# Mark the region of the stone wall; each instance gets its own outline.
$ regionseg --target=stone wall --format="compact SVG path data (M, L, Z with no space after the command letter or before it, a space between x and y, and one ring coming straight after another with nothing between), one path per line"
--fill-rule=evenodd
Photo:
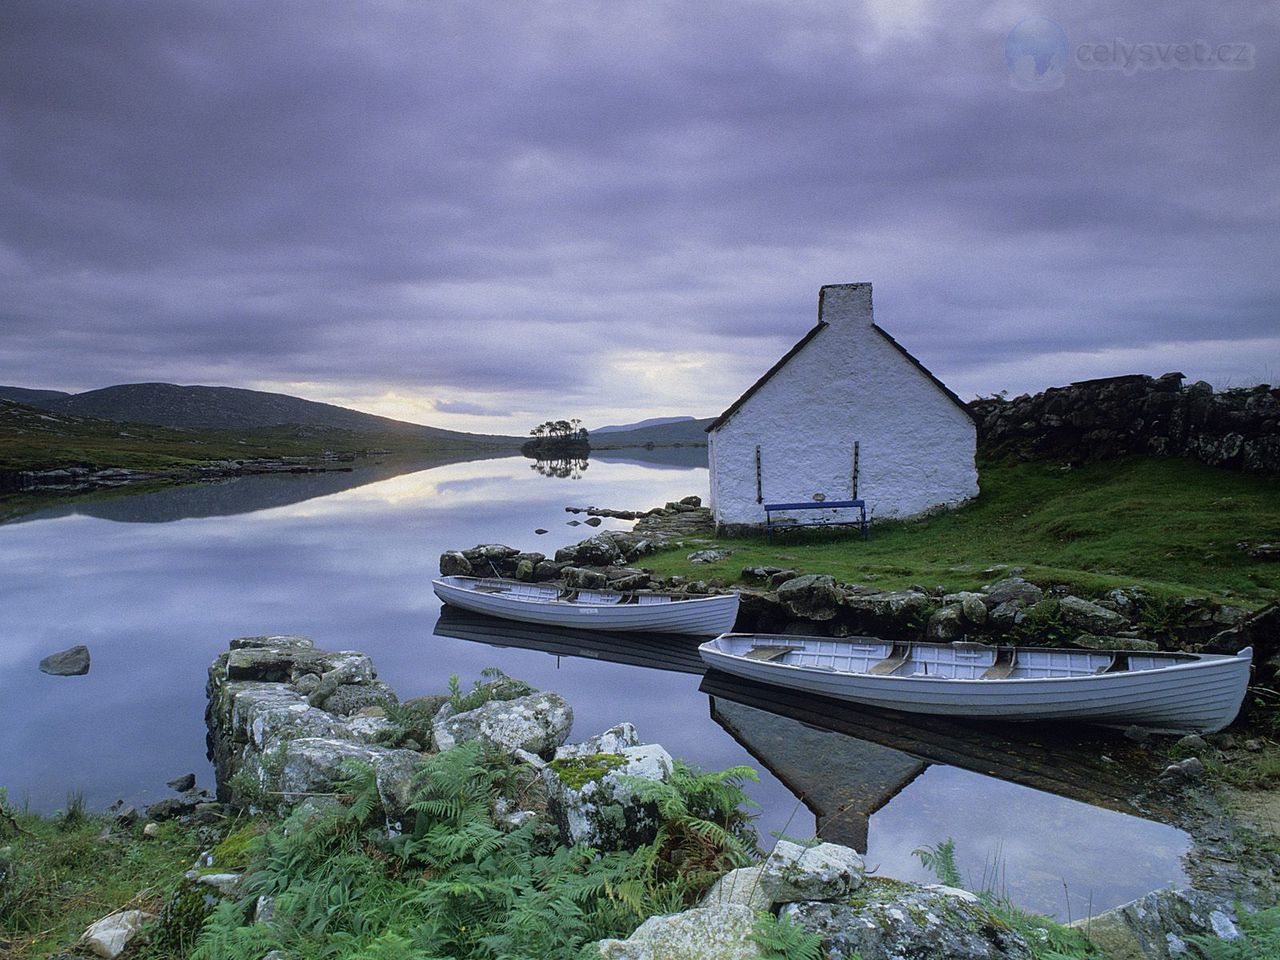
M1157 378L1135 375L1085 381L1011 399L997 397L978 399L969 405L979 424L979 445L989 453L1081 463L1133 455L1179 456L1193 458L1209 465L1270 474L1280 473L1280 389L1264 385L1218 392L1202 381L1183 386L1183 373L1169 373Z

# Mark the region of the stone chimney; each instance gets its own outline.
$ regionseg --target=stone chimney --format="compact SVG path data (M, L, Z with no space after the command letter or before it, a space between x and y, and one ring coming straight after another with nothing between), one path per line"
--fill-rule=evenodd
M833 325L849 327L869 327L873 324L872 305L872 284L867 282L825 285L820 289L818 319Z

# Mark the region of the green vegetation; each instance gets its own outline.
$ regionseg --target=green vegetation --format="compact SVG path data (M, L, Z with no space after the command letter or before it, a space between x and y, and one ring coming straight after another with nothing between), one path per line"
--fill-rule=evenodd
M157 913L178 887L185 870L191 866L200 850L199 834L171 823L163 824L157 837L144 838L141 825L123 828L110 817L85 814L82 802L73 802L58 816L43 819L4 807L4 794L0 791L0 861L8 861L8 879L0 879L0 942L0 953L9 958L35 957L75 941L89 924L118 909L142 909Z
M1197 936L1188 938L1206 960L1259 960L1280 957L1280 907L1273 908L1253 914L1244 914L1241 918L1241 937L1231 940L1222 940L1215 937Z
M701 776L684 768L659 806L676 815L655 841L633 852L601 853L585 847L560 847L553 831L534 819L513 830L496 822L493 811L498 797L508 794L529 771L474 741L428 759L421 770L414 830L391 840L373 828L378 792L370 770L353 767L346 805L320 813L305 808L250 843L251 863L242 886L242 899L220 904L206 923L192 956L196 960L257 960L274 948L293 958L408 958L577 957L585 944L604 937L625 937L647 916L682 909L704 894L708 884L707 864L746 862L737 846L743 797L735 785L743 771ZM275 916L270 926L250 923L251 909L259 895L274 898Z
M792 923L788 917L776 917L768 913L759 915L752 938L764 953L763 960L825 960L827 955L822 948L822 937ZM852 954L848 960L860 960L859 954Z
M885 589L944 584L949 590L974 589L1002 574L985 571L1000 563L1024 568L1026 578L1043 583L1062 583L1087 595L1137 583L1157 598L1209 594L1257 605L1280 596L1280 567L1251 557L1236 544L1280 539L1280 479L1253 476L1174 459L1137 459L1093 464L1068 470L1042 463L987 461L980 463L982 493L976 502L962 509L919 521L873 523L869 541L844 528L782 534L771 544L762 536L717 539L733 555L719 563L692 565L685 559L689 549L671 549L645 560L659 574L738 581L743 566L772 566L832 575L848 582L868 582Z
M998 864L984 871L983 889L975 892L998 923L1020 935L1030 947L1034 960L1105 960L1101 951L1077 931L1045 917L1025 912L1012 905L1007 896L991 888L985 878L995 879L1000 873ZM963 889L960 871L955 855L954 840L948 838L936 844L917 849L913 852L925 867L933 872L940 882L946 885Z
M19 405L0 403L0 471L60 469L74 467L94 469L117 468L162 472L186 469L213 460L316 458L326 454L358 454L373 450L394 456L439 456L493 449L459 439L415 436L401 433L362 432L345 428L320 426L283 426L236 430L220 429L170 428L46 412Z

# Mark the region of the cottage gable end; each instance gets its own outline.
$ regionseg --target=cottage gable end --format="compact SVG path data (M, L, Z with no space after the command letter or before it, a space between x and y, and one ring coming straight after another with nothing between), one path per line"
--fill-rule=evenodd
M712 505L718 524L760 524L765 502L864 500L876 517L908 516L939 506L961 503L977 494L974 420L966 405L925 367L873 321L870 283L827 285L820 291L818 323L708 427Z

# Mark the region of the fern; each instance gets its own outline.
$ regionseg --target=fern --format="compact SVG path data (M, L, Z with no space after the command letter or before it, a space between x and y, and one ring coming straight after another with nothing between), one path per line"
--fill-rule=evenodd
M1280 957L1280 907L1274 907L1254 914L1248 914L1237 908L1242 936L1229 941L1210 936L1193 936L1187 938L1207 960L1259 960L1263 958Z
M942 884L960 889L963 883L955 855L955 845L953 839L948 838L935 845L918 848L912 851L913 855L919 858L924 867L934 873Z
M776 917L769 913L761 913L757 919L751 937L760 949L763 960L825 960L827 955L823 948L822 937L792 922L788 916ZM848 960L860 960L859 954L851 954Z
M221 907L207 921L198 945L199 960L257 960L271 948L305 960L407 960L536 957L552 960L576 960L585 945L601 938L626 937L647 916L682 909L723 865L747 862L753 833L742 809L741 781L755 774L741 768L718 774L697 774L682 765L655 801L671 818L655 843L633 852L600 853L587 847L563 847L535 818L510 831L497 824L493 811L498 797L515 795L530 774L508 758L478 743L469 743L425 760L415 783L412 831L391 839L375 826L380 809L376 780L368 768L352 764L338 790L345 802L321 813L297 811L286 822L251 841L242 903ZM265 894L275 898L276 913L270 928L246 924L252 899Z

